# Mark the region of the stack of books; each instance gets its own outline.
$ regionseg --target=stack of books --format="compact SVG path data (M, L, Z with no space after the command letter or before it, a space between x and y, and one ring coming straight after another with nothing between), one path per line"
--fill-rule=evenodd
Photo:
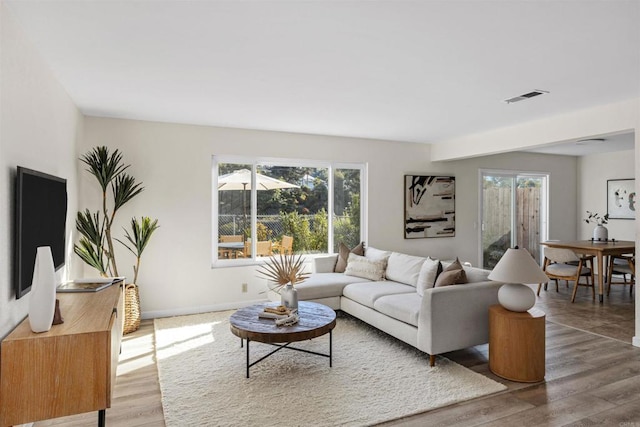
M272 319L282 319L288 317L292 312L284 306L281 305L276 307L265 307L263 311L258 314L259 318Z
M107 278L99 278L77 279L73 281L62 284L55 290L58 292L96 292L112 285L112 284L124 279L124 277L111 277Z

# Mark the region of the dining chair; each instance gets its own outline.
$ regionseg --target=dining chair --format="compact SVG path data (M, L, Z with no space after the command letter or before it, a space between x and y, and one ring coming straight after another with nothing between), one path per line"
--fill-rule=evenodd
M285 235L283 235L280 243L274 245L273 250L276 251L281 254L289 254L293 253L293 237Z
M256 241L256 256L271 256L273 253L273 242L269 240L265 241ZM241 256L247 257L251 257L251 242L249 241L244 243L244 252Z
M595 300L595 291L593 267L593 260L594 256L590 255L584 256L579 256L569 249L547 247L544 250L544 259L543 270L549 278L556 282L556 291L558 291L558 280L574 281L574 285L572 294L571 303L575 301L578 286L592 287L592 299ZM586 283L580 283L580 277L586 277ZM537 296L539 296L542 284L538 284ZM545 291L547 288L547 284L545 284Z
M607 278L607 297L610 293L611 285L630 285L630 295L632 294L635 281L635 257L628 255L612 255L609 259ZM613 281L612 275L622 275L622 281ZM627 274L631 278L627 281Z

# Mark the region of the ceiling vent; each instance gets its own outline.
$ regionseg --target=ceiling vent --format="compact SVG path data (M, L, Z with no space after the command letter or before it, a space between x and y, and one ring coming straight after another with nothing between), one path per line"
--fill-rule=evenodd
M585 139L576 141L576 145L584 145L582 146L591 145L598 145L604 143L605 139L603 138L591 138L589 139Z
M509 104L521 101L535 97L541 95L549 93L548 91L540 90L535 90L528 93L508 99L504 101Z

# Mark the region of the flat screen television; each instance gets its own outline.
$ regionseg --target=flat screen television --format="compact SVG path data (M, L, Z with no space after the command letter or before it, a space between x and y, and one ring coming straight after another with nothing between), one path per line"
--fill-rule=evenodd
M67 208L67 200L66 179L18 166L16 178L15 207L15 229L14 274L16 298L20 298L30 291L33 277L36 253L39 246L50 246L56 271L65 264L65 231Z

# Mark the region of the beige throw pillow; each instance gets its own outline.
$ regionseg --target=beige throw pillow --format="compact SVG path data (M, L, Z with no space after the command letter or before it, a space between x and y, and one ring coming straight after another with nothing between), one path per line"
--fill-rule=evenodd
M334 272L340 273L344 273L347 266L349 256L350 252L360 256L364 256L364 247L363 243L359 243L357 246L350 250L345 244L341 242L339 246L338 257L336 264L334 268Z
M380 281L384 280L385 274L385 269L386 261L382 260L372 260L365 257L350 253L348 259L345 275L353 276L368 279L374 281Z
M466 274L463 267L457 258L451 265L450 265L440 274L436 280L434 287L449 286L449 285L462 284L467 283Z

